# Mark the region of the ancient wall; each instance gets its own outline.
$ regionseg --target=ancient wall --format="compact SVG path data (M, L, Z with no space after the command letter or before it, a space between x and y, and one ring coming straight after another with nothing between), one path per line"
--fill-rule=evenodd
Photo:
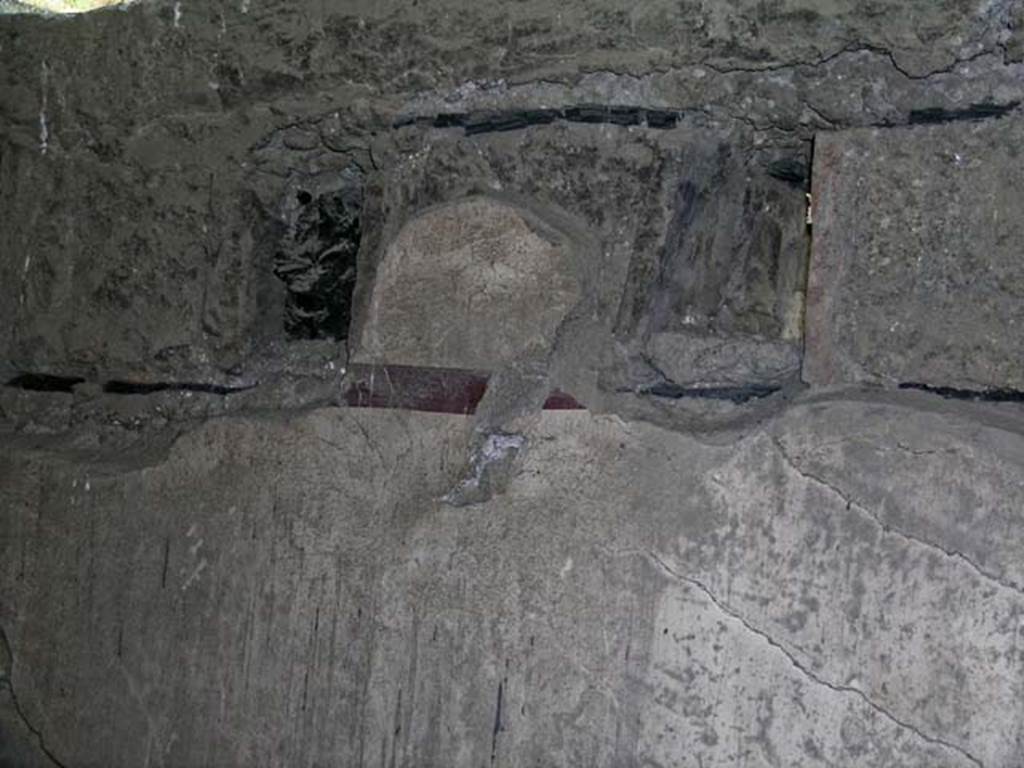
M982 766L1024 767L1024 111L1024 1L568 0L564 2L154 0L72 17L0 16L0 766Z

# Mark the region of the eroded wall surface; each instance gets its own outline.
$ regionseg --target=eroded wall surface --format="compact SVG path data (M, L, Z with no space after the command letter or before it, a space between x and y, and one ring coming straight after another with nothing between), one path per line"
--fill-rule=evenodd
M403 3L154 0L69 18L0 15L0 766L263 766L1024 766L1024 420L1021 101L1024 97L1024 5L1020 2L727 2Z

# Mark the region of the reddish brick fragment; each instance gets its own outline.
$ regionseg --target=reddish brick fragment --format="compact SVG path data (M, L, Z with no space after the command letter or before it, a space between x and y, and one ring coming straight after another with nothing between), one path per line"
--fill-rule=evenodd
M586 408L581 404L571 395L560 390L553 390L542 407L546 410L582 410Z
M490 372L475 370L414 366L357 364L349 368L344 398L349 407L386 408L444 413L473 414L487 389ZM570 410L583 409L582 405L568 393L555 389L543 404L546 410Z
M354 365L349 370L345 400L351 407L391 408L446 413L472 414L486 391L489 373L459 369L390 365Z

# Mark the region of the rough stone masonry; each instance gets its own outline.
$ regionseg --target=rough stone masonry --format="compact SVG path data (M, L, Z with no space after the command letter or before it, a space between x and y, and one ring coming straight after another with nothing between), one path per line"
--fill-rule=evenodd
M0 3L0 479L0 766L632 767L1024 768L1024 0L521 0L337 0L142 0L81 15L26 14L26 3Z

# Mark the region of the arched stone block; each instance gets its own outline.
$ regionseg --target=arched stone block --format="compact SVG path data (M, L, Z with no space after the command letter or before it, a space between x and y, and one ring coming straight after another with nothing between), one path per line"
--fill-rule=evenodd
M543 356L551 349L560 323L582 296L582 287L573 262L573 247L569 237L508 202L477 196L428 210L409 221L386 247L380 260L360 336L357 358L365 361L489 370L515 360Z

